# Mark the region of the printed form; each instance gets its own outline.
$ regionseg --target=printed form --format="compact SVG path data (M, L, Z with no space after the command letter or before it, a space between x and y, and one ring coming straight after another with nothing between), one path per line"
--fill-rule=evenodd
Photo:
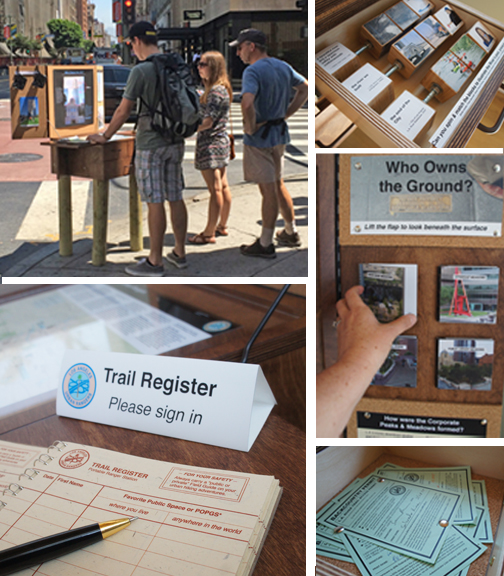
M4 471L0 480L13 491L0 498L5 504L0 511L0 545L2 549L73 528L123 517L139 517L131 526L105 541L37 567L19 573L28 576L35 573L47 576L58 576L62 574L119 576L190 575L247 575L253 569L281 495L278 481L272 477L192 467L146 459L92 447L68 444L59 453L56 448L48 451L55 458L45 466L40 460L34 466L33 447L0 442L0 469ZM26 466L36 469L38 473L31 481L28 477L34 473L27 470L27 476L17 479ZM40 459L47 460L47 451ZM37 457L42 452L35 449Z

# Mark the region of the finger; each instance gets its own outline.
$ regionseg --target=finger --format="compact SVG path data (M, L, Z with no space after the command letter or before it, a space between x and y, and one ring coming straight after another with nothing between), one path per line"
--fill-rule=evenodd
M386 325L390 331L393 338L394 339L402 333L411 328L417 321L417 317L413 314L407 314L403 316Z
M350 309L364 305L365 305L363 301L360 297L364 290L363 286L358 285L354 286L347 291L345 295L345 299L347 303L348 308Z
M336 309L338 313L338 316L342 318L346 316L349 312L349 310L346 302L345 299L340 299L336 304Z

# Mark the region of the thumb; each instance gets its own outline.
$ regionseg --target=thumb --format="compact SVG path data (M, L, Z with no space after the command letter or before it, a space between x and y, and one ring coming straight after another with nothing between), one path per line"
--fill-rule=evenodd
M394 339L402 333L412 327L417 321L417 317L413 314L408 314L403 316L388 324L387 323L387 328L390 329L390 333L393 339Z

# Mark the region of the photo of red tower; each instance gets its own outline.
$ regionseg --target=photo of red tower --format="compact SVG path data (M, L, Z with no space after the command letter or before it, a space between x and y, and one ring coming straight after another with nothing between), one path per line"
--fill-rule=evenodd
M459 272L458 267L455 270L455 284L453 297L450 306L449 315L453 314L459 316L472 316L466 291L463 280L458 277ZM459 283L462 290L462 294L459 294Z

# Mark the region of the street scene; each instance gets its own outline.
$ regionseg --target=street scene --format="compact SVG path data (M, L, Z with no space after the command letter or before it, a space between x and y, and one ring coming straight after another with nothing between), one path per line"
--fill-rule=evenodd
M58 32L40 37L40 50L18 47L5 37L3 62L27 68L11 68L13 75L9 79L5 65L0 76L0 194L2 205L0 220L0 277L18 277L127 276L125 269L152 254L147 205L142 205L140 249L130 249L130 176L124 175L108 177L108 200L105 205L106 255L101 265L93 265L93 241L96 237L96 200L92 200L99 179L73 174L68 185L71 202L71 254L62 255L60 206L58 198L58 175L51 160L50 136L52 143L62 137L79 139L84 147L94 146L84 141L90 133L104 133L121 101L129 73L137 61L134 50L126 44L128 31L140 18L147 18L155 2L130 2L136 11L130 25L116 23L116 38L108 37L104 25L96 20L81 27L97 34L93 46L59 50L57 58L50 58ZM156 28L160 51L176 51L194 75L200 68L197 63L207 50L220 49L225 57L232 94L226 131L234 136L235 156L226 169L231 195L231 205L226 232L194 243L193 238L201 235L209 216L210 192L201 170L194 167L198 132L186 138L182 165L183 177L183 200L187 210L186 267L164 263L165 276L308 276L308 127L306 103L302 104L286 121L290 138L285 146L283 182L292 201L296 243L279 243L276 238L287 228L280 210L274 223L273 256L248 258L240 250L259 240L264 232L261 189L253 178L244 176L244 136L241 87L245 63L228 43L248 24L236 23L228 39L210 37L199 22L194 22L174 41L175 28L165 28L159 17ZM46 133L41 138L31 136L44 127L44 100L23 91L21 77L39 74L38 65L47 65L48 72L53 64L69 68L48 74L48 90L57 106L58 90L68 99L63 113L57 111L52 122L50 109ZM88 78L83 75L72 78L65 76L81 65L104 66L104 114L95 130L80 131L82 125L91 124ZM167 226L163 244L163 259L176 245L167 202ZM120 129L114 128L114 140L135 129L136 113L135 107ZM106 4L108 12L125 10L124 3L104 0L94 5ZM300 64L299 52L290 51L293 64ZM203 93L203 81L199 76L199 94ZM60 1L62 15L67 3ZM110 49L96 44L111 43ZM307 74L303 64L299 74ZM302 20L295 34L300 34Z

